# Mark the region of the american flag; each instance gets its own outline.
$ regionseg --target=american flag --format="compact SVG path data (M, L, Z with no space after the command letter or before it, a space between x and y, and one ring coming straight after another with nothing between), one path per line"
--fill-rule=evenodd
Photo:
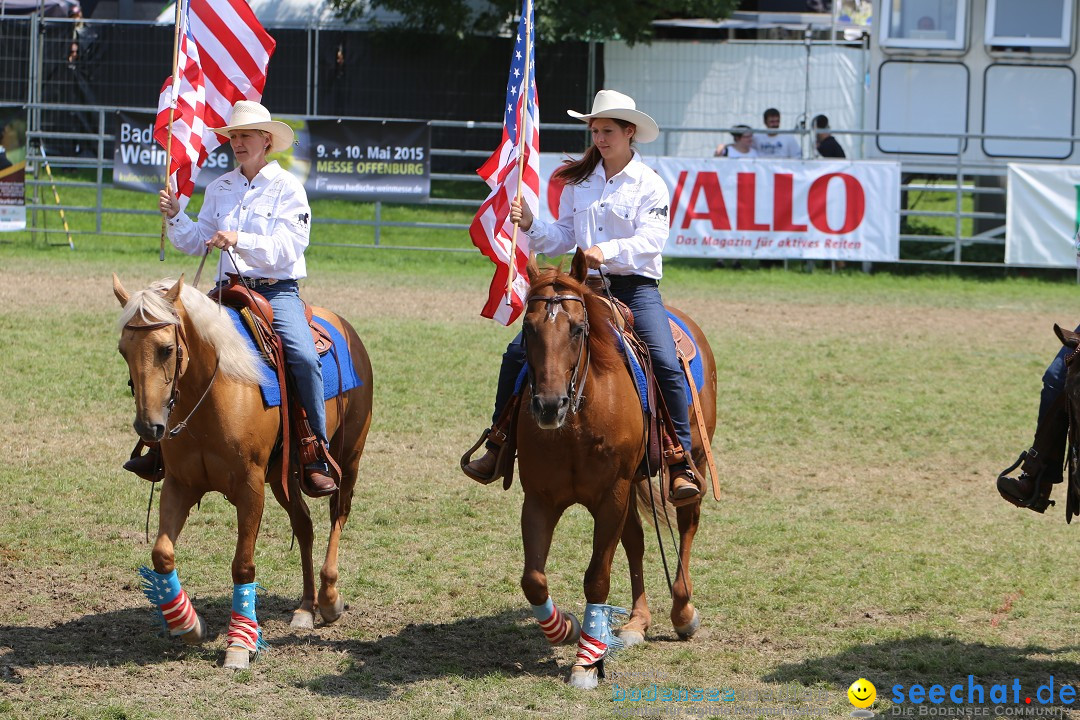
M193 192L195 178L206 157L223 141L208 128L226 126L234 102L241 100L260 101L266 81L266 67L277 43L263 28L245 0L177 0L180 5L180 39L177 58L177 82L167 78L160 94L154 138L168 150L170 108L175 107L172 126L170 176L183 208Z
M495 319L505 325L511 324L520 315L528 288L526 269L529 254L528 237L519 229L514 259L510 257L514 226L509 219L510 204L518 191L519 126L524 116L525 132L522 201L534 209L539 209L539 116L535 77L535 56L531 33L533 25L532 0L524 0L508 80L501 145L477 172L493 190L480 207L470 227L472 243L497 266L489 291L488 299L481 312L482 317ZM514 267L514 277L508 306L506 290L511 261Z

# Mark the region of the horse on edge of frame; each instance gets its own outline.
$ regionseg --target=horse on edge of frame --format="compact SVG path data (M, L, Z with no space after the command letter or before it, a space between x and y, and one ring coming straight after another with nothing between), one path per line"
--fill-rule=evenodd
M586 285L587 270L583 253L577 251L569 274L553 268L541 270L531 258L528 267L530 286L522 322L528 369L521 392L516 431L519 473L524 495L521 518L524 553L522 588L550 644L579 644L569 683L583 689L594 689L603 675L603 660L610 650L643 642L651 623L643 576L644 535L641 514L652 523L656 509L669 518L661 492L652 481L638 474L647 450L647 430L640 394L624 362L607 301ZM557 608L549 595L545 567L555 526L565 510L575 504L584 505L594 518L592 556L584 577L586 606L582 624L570 613ZM670 618L679 637L688 640L700 626L700 614L691 602L692 584L689 572L691 545L699 524L702 493L696 502L676 508L679 544ZM690 403L695 465L706 468L705 443L710 443L716 424L716 369L713 354L701 328L683 313L668 307L695 341L702 368L700 415ZM627 612L607 605L613 556L621 538L631 576L632 608L616 637L611 628L612 614ZM717 479L712 469L715 493Z
M330 497L330 533L316 600L312 554L314 534L308 506L300 494L297 473L290 471L286 487L276 479L281 473L282 413L265 403L259 383L264 378L263 360L216 302L183 282L163 280L129 294L114 273L113 291L121 306L119 351L127 363L136 409L134 428L144 441L159 441L165 469L160 496L158 534L152 552L153 569L142 568L145 594L159 609L171 634L192 645L204 641L206 627L177 579L174 546L192 507L208 492L221 492L237 510L237 540L232 564L233 598L224 668L249 668L250 654L265 647L255 611L255 575L254 548L264 509L264 488L269 480L277 501L285 508L300 549L304 592L290 624L295 628L312 628L316 608L326 623L337 621L345 607L337 588L339 538L349 515L359 462L370 426L372 407L372 371L367 352L352 326L333 312L313 307L313 313L334 339L335 358L340 357L339 378L349 374L356 385L327 404L327 433L341 469L340 489Z

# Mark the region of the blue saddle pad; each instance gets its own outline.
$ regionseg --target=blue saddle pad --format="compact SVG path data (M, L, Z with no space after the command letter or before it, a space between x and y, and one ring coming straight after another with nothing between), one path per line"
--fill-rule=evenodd
M345 392L363 384L356 373L347 341L331 323L318 315L314 315L313 320L319 324L332 339L333 347L322 359L322 374L324 390L324 400L330 400L339 393L339 363L341 367L341 378L340 391ZM260 366L261 376L260 387L264 402L267 407L276 407L281 405L280 391L275 371L264 361ZM241 318L239 311L230 307L222 306L228 313L234 325L248 344L252 352L258 357L262 357L247 327Z
M646 382L644 371L634 353L627 353L621 333L615 332L621 350L628 361L632 378L639 396L639 400L644 410L649 412ZM703 365L699 346L685 323L668 310L668 318L679 326L691 341L697 351L690 361L690 369L695 385L699 390L703 387L704 377ZM515 394L520 393L527 374L527 362L518 375L515 385ZM692 406L693 402L689 383L684 380L684 385L688 406Z

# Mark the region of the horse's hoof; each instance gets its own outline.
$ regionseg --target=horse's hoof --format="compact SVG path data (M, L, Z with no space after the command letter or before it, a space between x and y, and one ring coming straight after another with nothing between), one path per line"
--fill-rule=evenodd
M325 623L329 624L334 622L340 618L344 611L344 601L342 596L338 594L335 601L332 606L322 603L319 604L319 611L322 618Z
M676 626L675 630L680 639L685 640L691 639L700 627L701 623L701 617L697 609L695 607L693 616L690 622L683 626Z
M314 614L310 611L302 609L298 609L294 611L290 625L291 628L299 630L309 630L314 629Z
M590 667L575 665L572 668L568 682L570 686L585 690L590 690L595 689L598 685L598 674L595 666Z
M581 629L579 621L573 613L563 611L564 618L569 621L571 625L570 630L567 636L562 642L563 645L575 645L579 642Z
M622 640L624 648L628 648L638 644L644 643L646 639L644 633L635 630L623 629L618 632L619 638Z
M205 638L205 624L200 615L196 614L196 623L193 628L180 636L184 643L190 645L196 645L202 643Z
M232 646L227 648L223 668L231 670L245 670L250 668L250 653L246 648L239 646Z

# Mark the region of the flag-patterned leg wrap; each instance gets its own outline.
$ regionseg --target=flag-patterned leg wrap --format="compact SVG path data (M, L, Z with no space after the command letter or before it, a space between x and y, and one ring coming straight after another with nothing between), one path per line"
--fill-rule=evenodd
M611 631L612 615L616 614L629 615L625 609L604 604L587 603L579 640L576 664L586 666L592 665L602 660L611 653L623 647L623 642Z
M553 645L557 645L563 642L570 633L570 629L562 614L549 597L543 605L531 605L534 616L538 621L548 641Z
M228 647L238 646L246 648L250 653L268 649L268 645L263 640L256 614L256 595L257 583L234 584L231 618L227 635Z
M167 575L160 574L150 568L143 566L139 571L143 579L142 588L145 595L158 609L164 626L172 636L183 635L196 627L198 622L197 615L186 593L181 586L175 569Z

